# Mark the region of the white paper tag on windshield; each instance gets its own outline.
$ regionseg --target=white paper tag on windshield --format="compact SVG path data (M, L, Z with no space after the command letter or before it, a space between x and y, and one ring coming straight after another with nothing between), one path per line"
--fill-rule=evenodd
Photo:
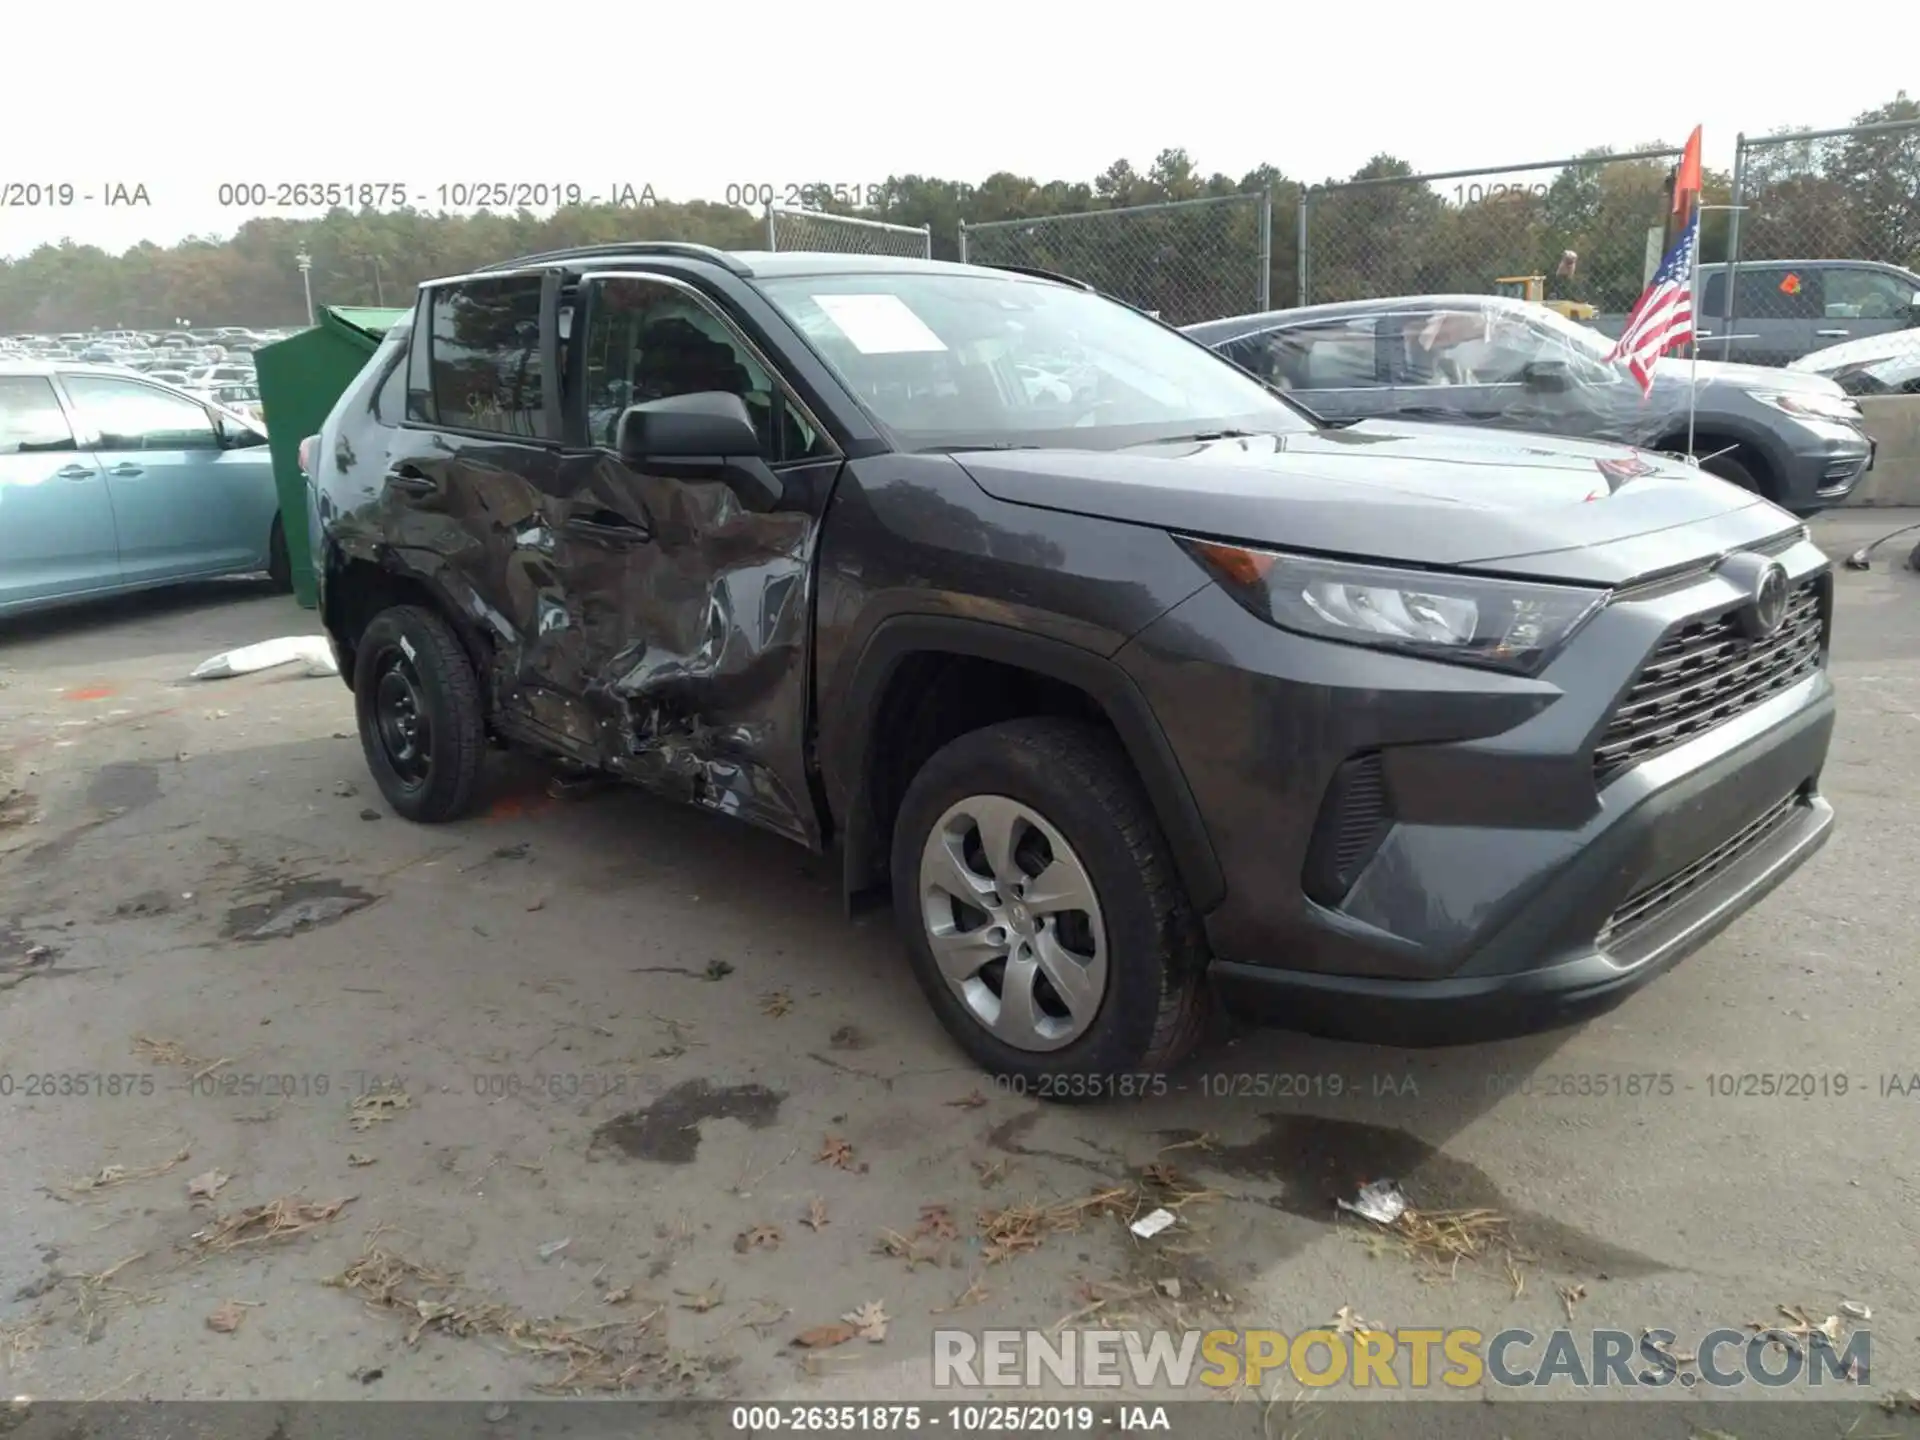
M947 345L897 296L883 293L815 295L811 297L832 322L863 355L944 352Z

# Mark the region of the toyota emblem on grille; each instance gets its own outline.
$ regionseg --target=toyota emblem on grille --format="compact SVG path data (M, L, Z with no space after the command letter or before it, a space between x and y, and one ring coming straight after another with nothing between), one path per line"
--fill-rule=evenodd
M1790 601L1790 585L1785 570L1778 563L1748 552L1728 557L1719 568L1722 576L1747 591L1752 599L1739 608L1733 618L1740 632L1752 641L1764 640L1777 633L1785 621Z

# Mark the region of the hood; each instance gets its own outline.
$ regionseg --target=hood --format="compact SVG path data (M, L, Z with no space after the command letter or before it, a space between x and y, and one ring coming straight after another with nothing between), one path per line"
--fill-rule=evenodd
M1771 367L1702 359L1697 362L1697 379L1701 385L1725 385L1742 390L1765 392L1815 393L1838 396L1844 393L1835 383L1822 374ZM1659 376L1685 384L1695 376L1695 362L1669 357L1659 360L1656 371Z
M1851 340L1813 352L1793 362L1789 369L1797 374L1831 375L1841 368L1920 354L1920 328L1910 328Z
M1765 501L1682 462L1619 445L1446 425L1369 421L1344 428L1212 442L1180 442L1115 451L1037 450L970 452L956 457L987 493L1003 501L1198 534L1333 555L1611 585L1682 566L1793 529L1798 521Z

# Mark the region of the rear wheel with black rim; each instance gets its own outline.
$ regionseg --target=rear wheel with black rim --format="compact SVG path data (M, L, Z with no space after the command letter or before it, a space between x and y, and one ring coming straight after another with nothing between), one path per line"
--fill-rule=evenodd
M444 619L422 607L402 606L384 611L367 627L356 648L354 689L361 742L371 773L391 807L402 816L425 824L460 819L472 806L487 745L484 705L473 663Z
M1756 494L1768 497L1768 491L1749 468L1738 460L1726 455L1717 455L1702 459L1699 463L1700 469Z
M270 529L268 574L271 585L277 593L289 593L294 589L290 557L282 518L276 516Z

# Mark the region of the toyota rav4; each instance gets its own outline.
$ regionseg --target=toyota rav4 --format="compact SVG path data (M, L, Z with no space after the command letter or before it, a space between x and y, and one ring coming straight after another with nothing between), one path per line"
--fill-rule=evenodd
M539 255L422 286L413 323L397 328L306 450L322 614L355 701L367 764L394 810L422 822L467 812L489 745L521 746L837 852L849 898L890 890L915 975L947 1030L985 1068L1089 1099L1172 1064L1196 1041L1207 995L1311 1031L1401 1043L1455 1043L1567 1022L1606 1006L1698 946L1801 864L1827 837L1833 814L1817 790L1833 722L1830 566L1795 517L1697 469L1616 445L1378 419L1331 427L1160 321L1059 277L928 261L636 243Z

